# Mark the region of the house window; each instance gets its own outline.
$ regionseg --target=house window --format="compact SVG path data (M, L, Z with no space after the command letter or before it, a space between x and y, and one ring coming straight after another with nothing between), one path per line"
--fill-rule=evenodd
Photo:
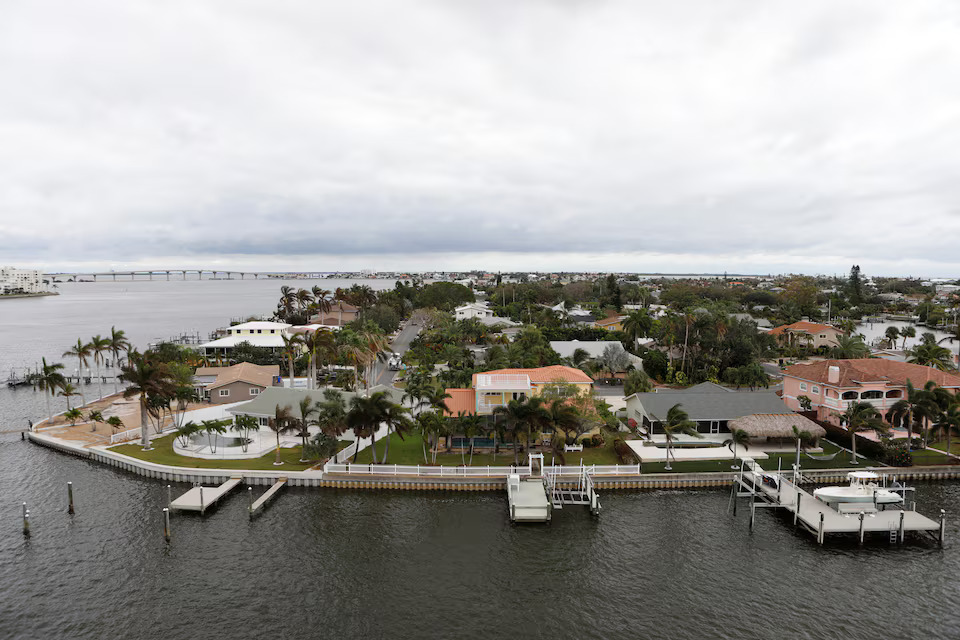
M820 388L816 385L811 385L811 393L818 394L819 394L820 390Z
M894 399L903 397L902 396L902 391L900 390L891 390L886 392L886 398L894 398Z
M259 395L260 391L261 390L257 387L253 387L249 389L249 395L254 396L255 396Z
M843 400L855 400L859 397L857 392L853 391L846 391L848 392L843 392L842 396L841 396Z
M231 394L229 389L220 389L219 392L219 396L222 397L227 397Z
M821 334L820 333L819 338L824 339L827 337L826 334Z
M257 332L259 334L263 333L262 332L262 330L258 329Z
M270 330L270 333L273 334L275 333L275 330Z
M799 385L800 392L801 391L807 391L807 384L803 382L802 381Z
M259 425L262 426L269 426L269 420L268 418L260 417L259 420Z
M870 390L862 392L861 396L862 399L879 399L883 398L883 392L878 390Z

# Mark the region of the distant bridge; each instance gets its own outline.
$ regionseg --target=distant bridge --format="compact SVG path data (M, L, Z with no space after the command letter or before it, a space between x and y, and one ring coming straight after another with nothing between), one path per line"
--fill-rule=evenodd
M239 274L241 280L251 275L255 280L260 278L293 279L323 278L326 274L316 272L258 272L218 269L156 269L154 270L142 270L95 272L90 271L62 273L44 273L43 278L51 280L56 279L62 281L71 279L75 280L85 277L92 278L93 282L100 278L111 278L115 281L119 278L134 280L138 278L143 279L153 280L155 276L169 280L173 277L177 279L186 280L196 274L197 280L202 280L204 275L208 275L208 279L232 279Z

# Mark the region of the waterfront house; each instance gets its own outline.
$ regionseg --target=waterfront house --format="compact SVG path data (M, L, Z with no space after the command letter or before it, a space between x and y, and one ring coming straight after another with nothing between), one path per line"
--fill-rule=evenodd
M810 364L798 364L788 367L783 373L783 401L791 408L800 409L799 396L810 398L812 410L816 412L818 420L839 424L837 414L842 414L850 403L860 401L871 402L883 415L894 404L905 396L907 380L916 388L922 388L929 380L954 393L960 390L960 375L941 371L930 367L882 358L826 360Z
M220 354L225 355L236 346L241 343L246 342L256 347L269 348L278 352L283 346L283 337L291 326L287 323L264 321L252 321L228 327L225 331L227 335L218 339L202 344L201 347L206 355L210 356Z
M522 399L542 393L546 387L562 385L573 385L578 395L592 394L593 380L579 369L560 365L546 366L548 367L503 369L473 374L471 389L445 389L451 398L447 399L448 416L454 416L461 412L470 415L491 415L497 407L504 406L512 399Z
M796 414L772 390L748 391L736 391L711 383L702 383L686 389L660 389L654 392L636 393L626 398L627 419L632 419L650 435L664 434L663 425L670 409L678 404L691 420L697 423L697 432L704 434L726 434L730 432L730 421L753 415L782 415L797 421L798 427L808 421ZM811 430L811 425L805 425Z
M775 336L781 344L800 345L810 346L814 349L822 347L832 348L838 344L837 337L844 334L841 330L829 325L804 321L799 321L791 324L779 326L769 330L769 334Z
M215 404L233 403L256 397L267 388L278 384L280 372L278 365L260 365L244 362L232 366L220 367L198 367L194 375L194 387L199 396Z

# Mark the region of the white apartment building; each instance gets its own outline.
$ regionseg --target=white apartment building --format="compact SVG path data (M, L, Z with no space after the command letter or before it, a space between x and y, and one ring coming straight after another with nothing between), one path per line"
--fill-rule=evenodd
M47 290L42 279L42 274L40 270L19 269L12 267L6 266L0 268L0 294L25 293L41 293Z

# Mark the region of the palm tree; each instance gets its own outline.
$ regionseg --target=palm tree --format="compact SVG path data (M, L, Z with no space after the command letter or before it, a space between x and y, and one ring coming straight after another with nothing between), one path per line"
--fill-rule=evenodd
M276 456L274 465L278 466L283 464L280 458L280 435L291 431L293 418L290 406L285 406L281 408L279 404L275 406L275 416L268 418L268 427L276 434Z
M534 430L548 428L550 415L544 404L543 399L538 396L534 396L524 399L511 399L507 405L497 407L494 411L494 415L503 416L503 425L513 438L514 464L519 464L518 451L518 440L522 435L525 440L525 450L529 450L529 439Z
M898 340L900 336L900 332L897 326L892 325L887 328L885 332L885 336L889 343L891 348L895 348L895 345Z
M920 343L907 352L908 356L907 362L920 365L929 366L944 371L953 369L951 352L946 348L934 343Z
M93 337L88 345L92 354L94 362L96 366L98 384L99 398L103 399L102 386L102 378L100 372L100 366L104 359L103 354L109 351L110 347L110 341L98 335Z
M638 309L630 312L622 323L623 329L631 338L631 350L637 349L637 340L640 335L647 336L653 327L653 320L645 309Z
M462 411L458 413L456 420L456 429L464 439L469 439L470 463L472 465L473 452L474 448L474 439L480 432L484 418L476 414L469 414ZM466 466L465 452L464 451L465 447L461 446L461 460L463 465Z
M368 391L370 386L369 376L373 369L373 364L379 359L384 359L384 352L389 349L389 342L382 332L366 326L362 332L358 335L365 345L364 353L365 377L365 383Z
M63 368L62 363L52 363L48 364L45 358L43 358L40 373L37 379L37 384L40 390L50 392L44 394L49 419L52 423L53 416L50 404L50 397L56 395L57 391L62 388L65 382L64 376L60 372Z
M120 355L121 351L128 351L131 345L123 330L118 330L112 326L109 341L109 352L113 355L114 365L117 369L120 365ZM118 376L115 375L114 381L115 395L118 391Z
M688 414L681 408L682 404L678 403L670 408L667 413L666 420L662 423L667 445L667 450L665 470L671 470L670 462L670 458L672 454L672 444L677 435L682 434L697 438L703 437L697 430L697 423L689 419Z
M316 423L324 434L333 437L340 437L347 429L347 412L343 394L337 389L326 389L323 393L324 399L318 403L318 414Z
M313 300L313 296L310 291L304 289L300 289L296 291L295 296L296 304L300 310L305 310L308 306Z
M292 287L286 286L281 286L281 298L278 307L281 317L285 318L293 313L296 303L296 292Z
M907 380L905 396L890 407L885 416L887 421L895 426L899 425L907 429L908 451L912 449L912 438L914 426L918 426L918 434L922 432L922 427L920 427L927 418L933 418L929 413L930 405L929 394L924 393L925 389L916 389L910 380Z
M916 335L916 328L912 325L906 325L908 326L901 327L899 331L900 337L903 338L903 342L902 349L906 350L906 342L908 338L914 338Z
M75 396L80 395L76 388L70 383L65 379L61 386L61 389L57 395L66 398L68 411L71 409L70 398Z
M122 419L117 416L110 416L105 422L112 427L114 433L124 426Z
M353 431L358 444L357 451L354 456L354 462L359 451L359 443L362 438L371 437L370 445L373 463L378 463L375 438L377 430L384 419L387 412L387 407L390 403L385 392L381 391L368 396L355 395L351 400L350 407L347 417L347 424Z
M201 429L206 433L208 443L211 453L216 453L216 436L226 432L226 426L221 423L221 421L213 419L215 420L201 420Z
M750 437L748 433L742 429L733 429L729 438L725 440L722 444L730 449L733 455L733 463L731 466L732 470L738 468L737 461L737 447L741 447L745 450L749 449Z
M934 436L938 439L942 438L946 440L946 454L951 457L951 436L955 433L960 433L960 401L955 400L946 410L940 413L932 429Z
M158 360L149 353L142 354L135 350L129 353L127 361L121 369L123 381L130 383L123 393L124 399L139 395L139 400L141 427L141 442L144 450L151 450L148 414L148 406L152 400L158 399L162 400L172 397L176 389L168 364Z
M888 426L883 422L877 409L869 402L859 401L850 403L844 413L839 415L841 423L845 425L851 437L851 447L852 455L851 464L857 465L856 443L857 433L861 431L872 430L882 433L888 432Z
M836 338L836 344L831 350L832 357L838 359L855 359L867 357L870 353L870 349L859 336L849 335L838 335Z
M404 434L408 432L412 428L413 424L409 417L409 410L401 405L390 401L386 406L382 418L383 423L387 428L387 433L383 458L383 463L387 463L387 459L390 441L390 436L391 432L396 433L401 440L404 440Z
M329 290L323 289L315 285L312 288L312 292L314 300L314 307L322 318L324 316L330 313L332 307L330 297L331 293Z
M250 437L250 433L254 431L259 431L260 426L259 421L256 417L245 414L235 414L233 425L229 428L240 435L242 451L247 453Z
M574 439L583 425L580 414L576 408L564 399L558 398L553 401L549 406L547 410L549 414L549 425L554 432L563 434L565 440Z
M64 414L65 419L70 420L72 426L76 426L76 421L82 417L82 413L80 409L74 408L72 409L68 409Z
M93 355L89 344L85 344L78 337L77 344L62 354L62 357L74 357L78 359L78 383L80 386L80 392L83 406L86 406L85 396L81 380L83 377L83 368L89 364L89 358Z
M98 423L104 422L104 418L101 411L97 410L88 412L87 418L92 424L91 432L95 432Z
M318 406L314 404L310 395L300 399L299 406L300 418L294 416L290 424L302 441L300 461L302 463L307 461L305 457L307 444L309 436L309 427L314 423L313 416L317 415L318 411Z
M202 430L201 426L190 420L176 429L175 436L176 440L180 445L181 448L185 448L189 445L191 436ZM256 423L256 419L251 416L242 415L238 415L237 418L243 417L253 419ZM247 451L244 446L244 451Z
M281 334L283 345L283 353L288 358L289 368L289 388L293 388L295 372L294 363L294 358L300 354L300 348L304 343L303 335L298 334Z

